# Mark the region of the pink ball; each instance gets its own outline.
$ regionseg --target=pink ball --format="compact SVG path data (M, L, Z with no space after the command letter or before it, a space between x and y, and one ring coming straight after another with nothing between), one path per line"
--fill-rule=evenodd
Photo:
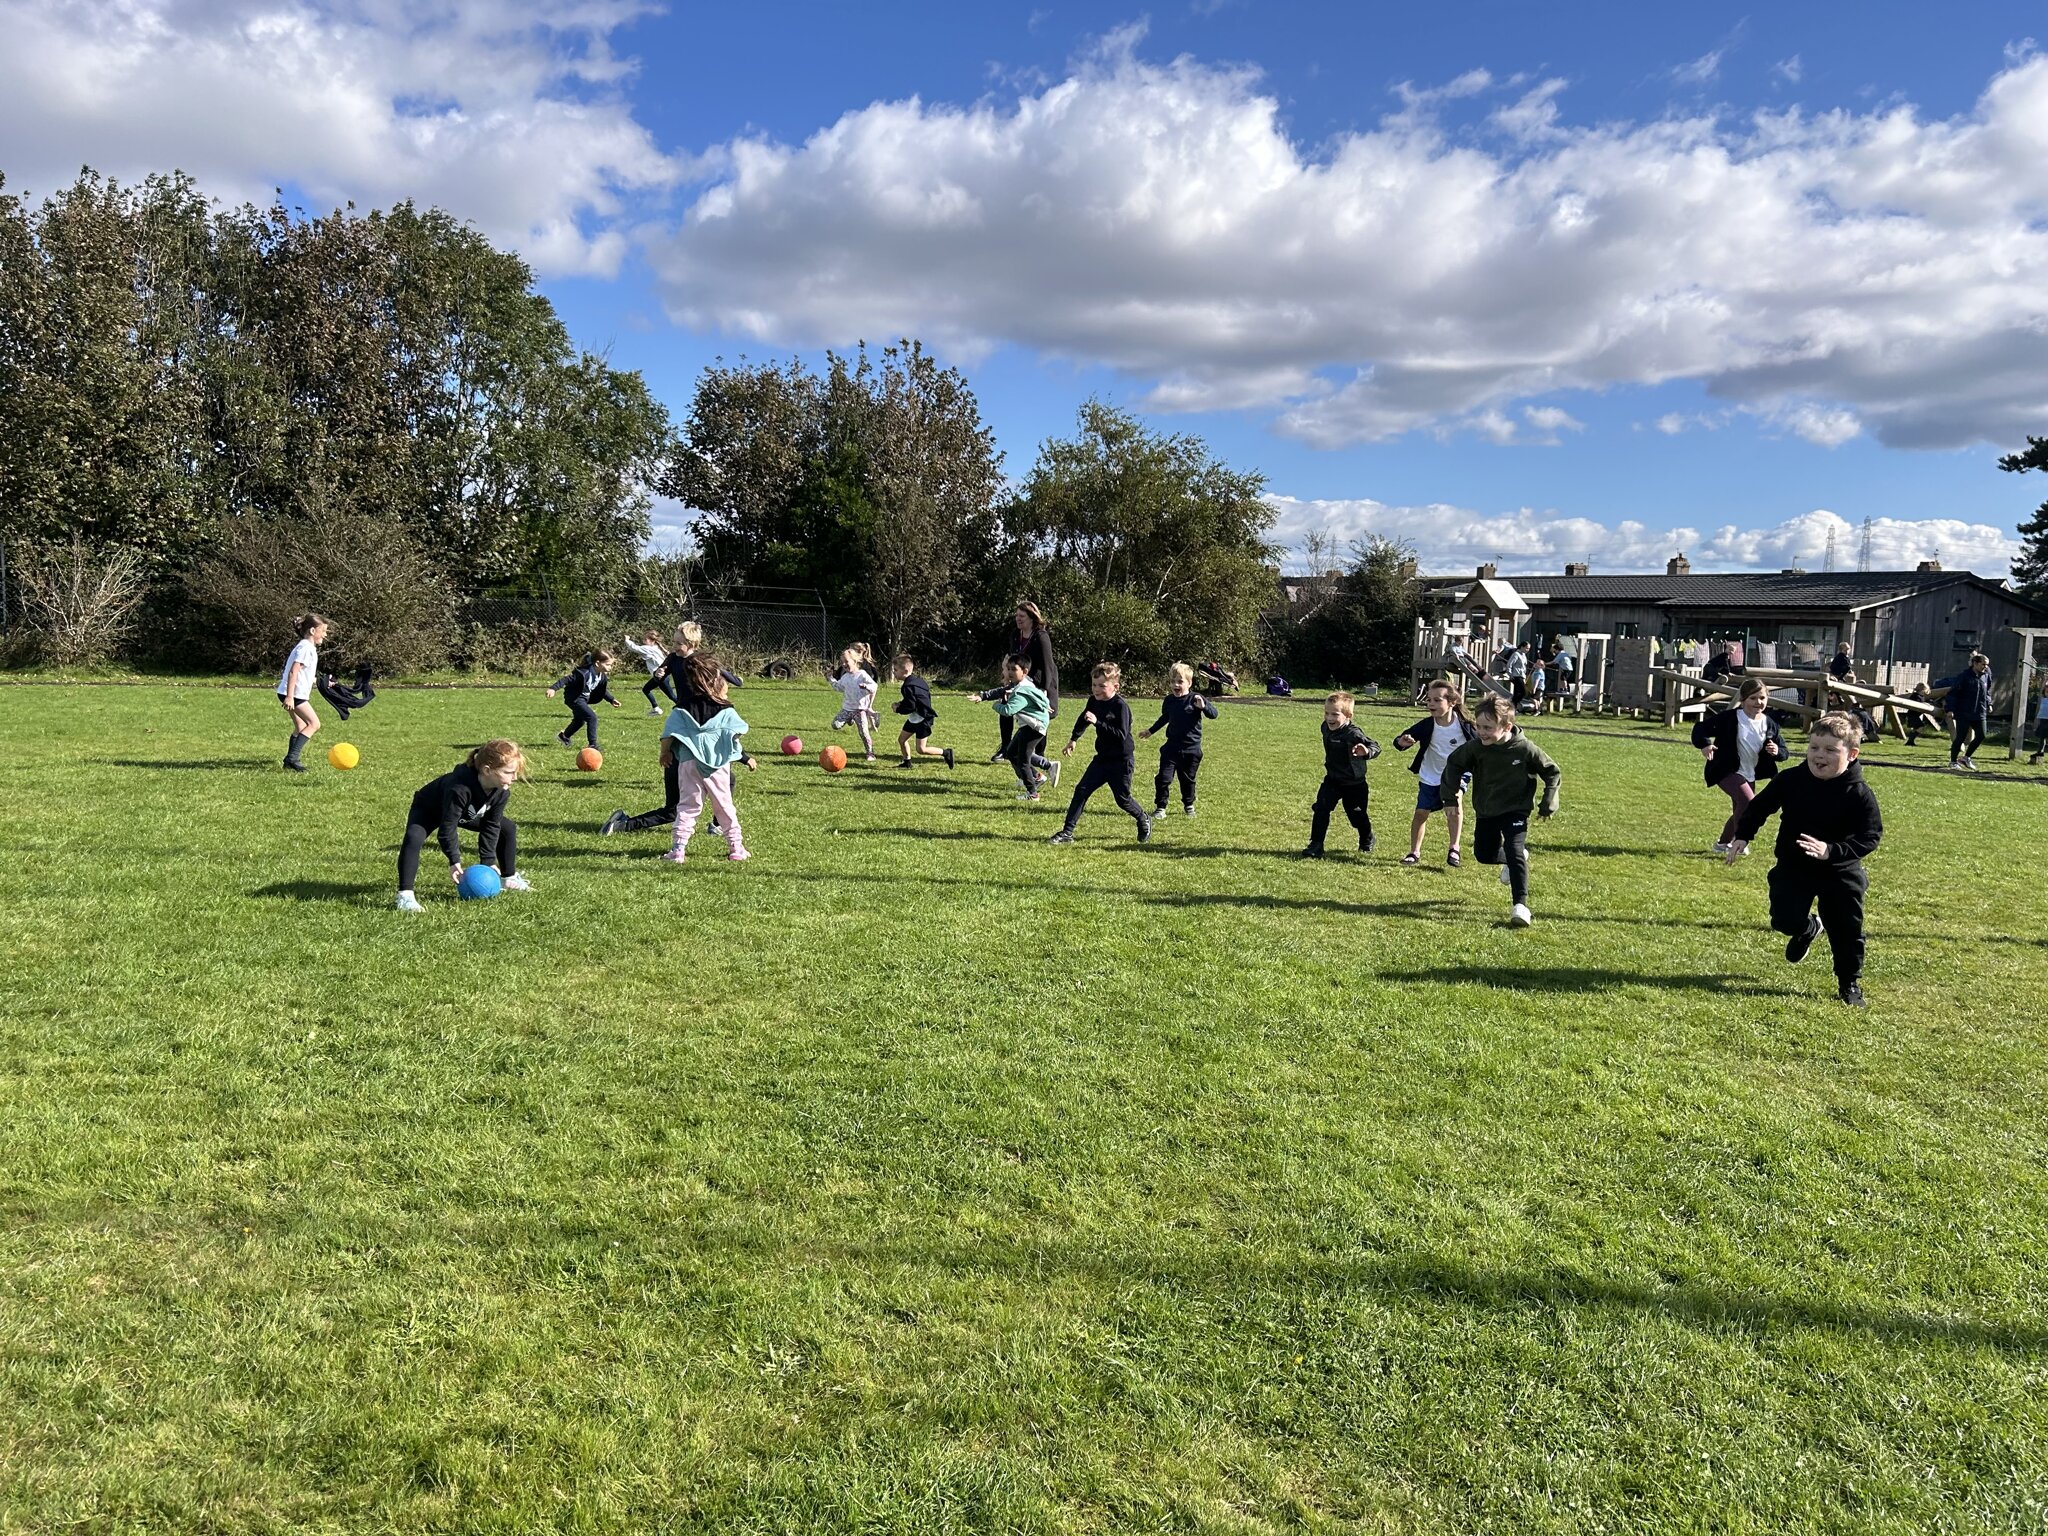
M792 734L786 736L781 740L780 749L783 755L792 757L802 754L805 748L802 740L798 735Z

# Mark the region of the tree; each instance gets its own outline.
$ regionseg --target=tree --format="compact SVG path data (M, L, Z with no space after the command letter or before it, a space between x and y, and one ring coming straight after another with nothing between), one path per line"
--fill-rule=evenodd
M2038 601L2048 601L2048 501L2044 501L2029 520L2019 526L2023 551L2011 566L2011 575L2015 588L2023 595ZM2048 438L2038 438L2028 435L2026 451L2004 456L1998 462L2002 471L2022 473L2037 469L2048 471Z
M1388 682L1405 678L1410 661L1414 621L1423 606L1422 586L1412 578L1413 550L1400 543L1375 534L1352 546L1350 567L1333 583L1319 584L1313 606L1294 616L1281 642L1282 668L1305 677L1337 683Z

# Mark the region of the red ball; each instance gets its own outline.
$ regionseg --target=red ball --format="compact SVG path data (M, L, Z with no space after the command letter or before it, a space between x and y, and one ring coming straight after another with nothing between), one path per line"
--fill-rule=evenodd
M836 744L830 744L823 748L819 756L820 765L826 772L835 774L843 770L848 762L845 751Z
M601 752L596 748L586 746L579 751L576 758L576 766L580 771L594 772L601 768L603 760Z
M792 734L786 736L781 740L780 749L783 755L793 757L801 754L804 749L804 744L800 736Z

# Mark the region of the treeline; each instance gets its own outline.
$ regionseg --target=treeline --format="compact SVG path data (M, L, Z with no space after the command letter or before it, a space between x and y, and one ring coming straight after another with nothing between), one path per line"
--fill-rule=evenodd
M315 607L335 618L351 659L394 668L516 664L611 630L620 614L670 608L698 593L761 585L816 590L826 608L879 644L977 668L987 662L1019 597L1031 596L1051 615L1062 653L1153 668L1178 655L1309 666L1317 676L1371 677L1328 652L1354 643L1368 564L1305 607L1281 600L1262 477L1218 462L1198 437L1154 432L1130 414L1091 400L1071 436L1046 442L1026 475L1010 482L968 383L911 342L803 363L714 365L677 424L635 375L577 350L524 263L437 209L327 214L214 206L181 174L126 188L90 172L36 207L0 188L0 537L9 615L47 660L90 661L117 647L132 657L240 667L273 663L291 612ZM694 509L696 548L682 561L643 556L655 493Z

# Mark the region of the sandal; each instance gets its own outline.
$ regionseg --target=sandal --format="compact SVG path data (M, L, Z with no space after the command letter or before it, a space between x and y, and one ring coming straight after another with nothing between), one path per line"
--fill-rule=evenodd
M1419 864L1420 858L1418 854L1412 852L1403 856L1399 862L1402 865L1411 866Z
M1461 866L1461 856L1459 850L1453 849L1447 855L1446 863L1448 867L1456 868Z

